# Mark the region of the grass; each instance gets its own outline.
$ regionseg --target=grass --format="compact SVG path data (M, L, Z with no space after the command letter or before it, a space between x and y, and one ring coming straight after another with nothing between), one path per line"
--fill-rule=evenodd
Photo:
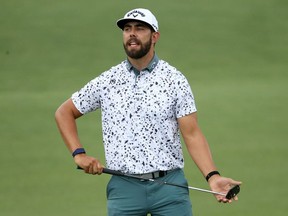
M252 0L235 1L221 0L216 3L212 0L196 1L188 0L178 3L163 0L153 1L106 1L101 3L90 0L79 1L31 0L23 1L12 0L0 2L0 111L0 135L1 145L0 158L2 171L0 175L0 214L5 216L64 215L106 215L105 189L109 176L90 176L76 170L74 164L59 135L54 120L54 112L59 105L88 81L125 58L121 41L121 33L114 23L130 8L143 7L150 8L157 16L160 26L161 37L156 49L159 57L166 60L183 72L191 84L198 106L199 123L209 142L217 165L222 174L243 181L239 201L231 205L219 205L211 195L191 191L194 215L263 215L281 215L288 210L286 203L287 188L285 183L288 176L285 166L287 162L287 137L288 73L288 40L288 3L283 0L268 1ZM79 133L87 151L104 162L100 118L100 112L97 111L79 119ZM190 184L197 187L207 188L207 184L185 151L185 171Z

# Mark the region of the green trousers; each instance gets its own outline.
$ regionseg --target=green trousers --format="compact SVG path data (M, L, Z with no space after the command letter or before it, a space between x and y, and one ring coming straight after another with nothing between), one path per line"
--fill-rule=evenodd
M145 216L149 213L153 216L192 216L192 206L190 200L188 189L163 184L155 182L145 181L144 181L127 177L112 176L107 186L107 194L108 216ZM177 184L188 185L183 172L180 168L161 178L155 179L160 182L164 181Z

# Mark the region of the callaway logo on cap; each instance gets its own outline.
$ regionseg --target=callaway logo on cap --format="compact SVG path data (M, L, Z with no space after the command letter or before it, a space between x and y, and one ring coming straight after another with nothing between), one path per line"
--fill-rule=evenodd
M118 20L117 22L117 26L123 30L125 24L129 21L134 21L132 20L144 22L145 23L152 27L156 33L159 29L158 26L158 22L156 19L156 18L148 9L138 8L139 9L134 9L125 14L124 18Z

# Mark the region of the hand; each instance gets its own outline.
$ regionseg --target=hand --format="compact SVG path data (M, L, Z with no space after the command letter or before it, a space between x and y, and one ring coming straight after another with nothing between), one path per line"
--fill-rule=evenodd
M217 175L215 175L210 178L208 182L212 191L221 192L219 193L227 194L228 192L233 186L242 184L242 182L233 180L234 179L224 177ZM236 201L238 200L238 197L236 196L233 198L229 200L224 196L219 195L215 195L215 196L218 201L219 202L228 203L232 203L233 200Z
M90 174L97 175L95 174L101 175L104 167L100 162L98 159L94 158L95 157L88 156L85 154L79 154L74 157L74 159L75 163L84 170L85 173Z

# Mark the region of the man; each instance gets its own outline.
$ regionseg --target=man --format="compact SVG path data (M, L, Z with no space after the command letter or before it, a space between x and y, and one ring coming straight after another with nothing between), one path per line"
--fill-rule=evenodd
M59 107L55 115L59 129L66 144L73 156L76 164L90 174L101 174L104 166L98 159L87 155L77 134L76 119L87 113L101 109L102 117L103 140L105 149L106 166L110 169L134 175L184 185L188 185L182 170L184 163L179 132L180 131L190 155L208 182L212 190L225 193L233 186L242 183L221 176L214 165L208 144L197 123L196 107L192 91L184 75L166 62L159 59L154 50L160 35L156 18L149 10L140 8L130 11L121 19L117 21L117 26L123 30L123 45L127 56L126 60L92 80ZM159 184L126 177L113 176L107 187L108 215L124 216L128 215L139 216L150 214L154 216L164 215L168 216L173 215L188 216L192 215L191 203L189 197L188 189ZM215 195L217 200L224 203L231 202L223 196Z

